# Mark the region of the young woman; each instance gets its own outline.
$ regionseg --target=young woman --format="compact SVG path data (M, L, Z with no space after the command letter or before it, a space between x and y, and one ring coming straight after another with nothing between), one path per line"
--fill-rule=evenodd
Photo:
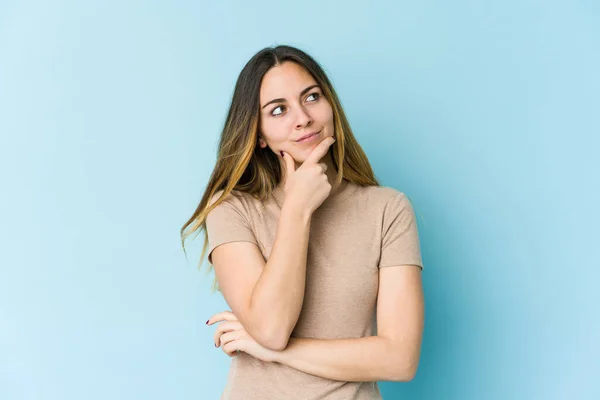
M215 270L215 283L232 309L212 316L206 324L218 323L214 338L216 346L233 358L223 399L299 399L381 399L377 380L408 381L415 376L420 354L424 310L421 278L422 262L416 221L411 203L405 194L395 189L379 185L366 156L354 136L330 80L316 61L302 50L288 46L263 49L251 58L240 73L220 140L216 165L199 206L181 230L182 242L193 232L204 229L206 234L201 260L208 251L208 260Z

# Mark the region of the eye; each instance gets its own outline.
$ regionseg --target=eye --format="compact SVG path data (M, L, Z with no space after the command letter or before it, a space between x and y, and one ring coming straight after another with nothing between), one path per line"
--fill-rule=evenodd
M282 110L283 108L283 106L279 106L277 107L272 110L271 115L276 116L280 115L284 112L282 111L279 113L275 113L276 110L281 108Z
M284 108L286 108L282 106L278 106L271 111L271 115L276 117L282 115L284 112ZM315 99L310 101L311 102L316 102L321 97L320 93L316 92L313 92L307 96L307 100L308 99L311 97L315 97ZM275 111L279 109L281 109L280 113Z
M307 99L311 97L312 96L316 96L315 100L313 101L317 101L320 97L320 94L316 92L312 93L307 97Z

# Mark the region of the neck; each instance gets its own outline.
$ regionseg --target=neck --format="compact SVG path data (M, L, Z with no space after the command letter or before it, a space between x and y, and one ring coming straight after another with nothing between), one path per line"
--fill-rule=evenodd
M335 194L344 188L345 184L344 180L339 184L336 183L337 173L332 160L330 152L328 152L323 158L320 162L324 162L327 166L326 174L329 182L332 187L329 197Z

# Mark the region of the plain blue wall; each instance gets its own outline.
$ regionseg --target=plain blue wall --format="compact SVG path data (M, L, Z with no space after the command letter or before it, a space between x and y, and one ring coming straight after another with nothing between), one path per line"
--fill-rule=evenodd
M212 344L213 327L203 325L208 316L228 308L219 294L210 295L211 277L196 268L203 235L189 243L187 261L179 245L179 229L195 209L215 161L216 145L237 74L255 51L273 44L292 44L307 50L322 63L337 89L356 134L382 183L408 193L417 211L425 265L426 323L421 362L416 379L409 383L381 383L384 399L593 399L600 395L597 379L599 364L599 262L600 10L596 1L562 1L294 2L97 1L0 1L1 256L0 260L0 399L148 399L217 399L224 387L230 359Z

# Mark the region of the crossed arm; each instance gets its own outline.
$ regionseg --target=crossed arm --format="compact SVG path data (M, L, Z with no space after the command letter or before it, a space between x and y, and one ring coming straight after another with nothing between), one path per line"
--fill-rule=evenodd
M420 267L412 265L381 268L379 274L379 288L377 306L377 336L345 339L322 339L290 338L285 349L277 351L266 349L254 342L254 356L268 361L277 362L306 373L334 380L347 381L409 381L415 376L419 361L424 321L424 303ZM242 344L230 339L242 339L235 332L223 334L222 338L228 337L222 349L228 353L239 347L243 351Z
M276 354L275 361L307 373L335 380L350 381L375 381L379 380L398 381L409 381L415 376L419 361L424 321L424 303L420 267L409 265L381 268L379 274L379 287L377 307L377 336L352 339L313 339L291 338L286 348Z

